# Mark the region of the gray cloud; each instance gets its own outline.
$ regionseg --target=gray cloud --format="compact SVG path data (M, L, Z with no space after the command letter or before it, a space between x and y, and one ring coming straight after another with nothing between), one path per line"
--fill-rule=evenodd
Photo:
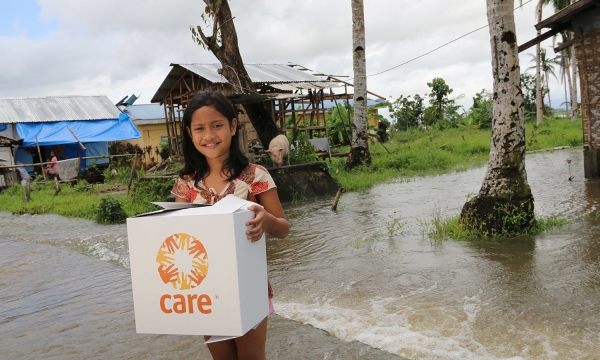
M142 93L141 102L148 102L170 69L171 62L216 62L214 56L192 42L188 26L203 25L201 15L205 9L202 0L145 1L89 0L39 0L43 20L57 23L59 28L42 38L0 37L0 48L8 49L0 59L0 97L78 94L106 94L115 102L125 95ZM230 2L235 21L242 55L246 63L298 63L312 69L338 75L352 75L350 2L346 0L330 0L324 1L260 0L252 1L234 0ZM365 5L368 75L393 67L487 23L485 2L480 0L451 1L437 0L408 1L386 0L366 0ZM428 90L426 83L437 77L443 77L457 94L465 94L462 105L469 106L472 96L483 88L492 87L489 37L487 29L483 29L418 60L396 69L368 79L368 89L383 96L423 94ZM535 37L534 3L515 13L519 44ZM561 85L554 81L551 92L561 97ZM521 56L523 69L530 65L527 56ZM552 44L549 39L544 46Z

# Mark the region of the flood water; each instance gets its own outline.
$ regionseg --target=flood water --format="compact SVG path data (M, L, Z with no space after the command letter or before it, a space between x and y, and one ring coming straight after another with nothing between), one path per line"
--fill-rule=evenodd
M392 359L399 356L411 359L600 359L600 220L581 215L600 210L600 182L584 180L582 149L528 154L526 166L538 216L559 215L575 219L571 225L557 232L512 240L433 243L421 235L420 220L458 213L468 196L478 193L486 168L378 186L365 192L342 194L337 214L329 209L332 198L284 206L292 227L287 240L267 239L269 274L274 289L276 314L269 317L268 359ZM52 215L18 216L0 212L0 358L208 358L208 352L199 337L144 335L135 334L125 225L105 226L78 219L69 219ZM396 219L403 226L389 235L388 225ZM572 160L570 173L566 159Z

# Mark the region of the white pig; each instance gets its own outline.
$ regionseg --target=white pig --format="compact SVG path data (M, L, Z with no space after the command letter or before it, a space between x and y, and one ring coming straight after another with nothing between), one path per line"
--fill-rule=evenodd
M289 151L290 153L289 145L289 141L285 135L278 135L269 142L269 149L265 151L269 154L271 159L272 159L274 167L280 167L282 164L283 157L287 157L287 165L289 165Z

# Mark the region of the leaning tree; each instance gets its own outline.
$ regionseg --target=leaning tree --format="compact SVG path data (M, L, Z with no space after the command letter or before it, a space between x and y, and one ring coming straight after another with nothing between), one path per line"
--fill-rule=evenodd
M513 12L514 0L486 0L492 57L493 89L493 107L492 134L488 169L478 195L468 201L463 207L461 214L462 222L468 226L491 235L497 234L510 235L521 233L529 227L535 225L534 208L534 200L527 180L525 166L525 137L523 111L523 95L520 85L520 71L516 33Z
M368 146L367 119L367 96L366 73L365 40L364 9L363 0L351 0L352 16L352 34L353 56L354 82L354 93L353 97L354 105L354 113L352 137L351 148L346 164L346 168L351 169L362 164L371 165L371 158Z
M206 4L205 12L201 17L208 22L212 21L212 31L208 36L204 33L201 26L191 29L194 40L212 52L222 65L221 73L234 88L237 93L257 93L254 85L246 70L239 50L237 34L229 5L227 0L203 0ZM244 103L243 106L264 147L268 147L270 141L279 134L278 129L273 120L270 111L262 101L252 103Z

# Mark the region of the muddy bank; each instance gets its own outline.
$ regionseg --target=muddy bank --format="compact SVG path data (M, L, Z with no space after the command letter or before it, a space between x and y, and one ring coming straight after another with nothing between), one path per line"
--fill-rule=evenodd
M339 186L329 173L324 163L320 162L313 162L274 168L267 168L276 183L279 197L282 203L286 203L329 196L335 196Z

